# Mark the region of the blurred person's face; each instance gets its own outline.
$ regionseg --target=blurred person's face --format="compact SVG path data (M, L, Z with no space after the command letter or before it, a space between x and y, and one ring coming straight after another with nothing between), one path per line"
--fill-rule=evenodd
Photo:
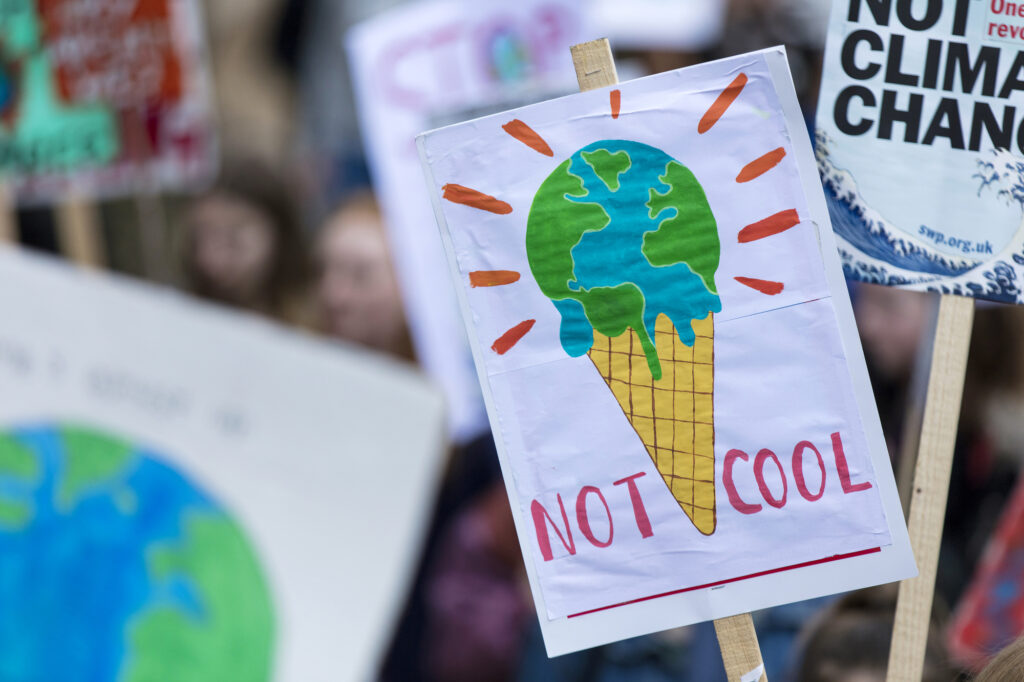
M379 350L398 352L405 336L404 318L400 295L391 264L385 235L380 216L369 209L342 209L327 222L320 246L322 273L319 288L320 304L328 334L337 338L351 340Z
M897 289L883 286L864 284L859 287L855 307L855 315L866 354L876 369L889 379L902 379L909 377L924 333L929 323L932 302L928 294Z
M250 303L261 294L271 270L275 239L271 218L258 208L242 200L224 194L213 194L198 200L187 218L193 245L193 256L198 273L211 288L214 295L226 301L242 304Z

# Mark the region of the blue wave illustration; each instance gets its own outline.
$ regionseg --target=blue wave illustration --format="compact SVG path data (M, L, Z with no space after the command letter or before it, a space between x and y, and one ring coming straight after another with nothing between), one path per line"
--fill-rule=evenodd
M832 165L828 152L829 138L820 129L816 134L817 161L835 233L866 257L906 271L906 275L918 274L936 277L957 277L977 267L982 261L971 259L961 259L938 253L930 246L914 239L886 221L883 216L865 203L851 174ZM906 282L932 278L932 277L905 279Z
M1009 205L1016 204L1024 211L1024 159L1015 156L1006 149L995 149L990 152L991 161L984 158L977 160L977 171L973 177L979 179L978 197L988 188L994 188L997 196Z

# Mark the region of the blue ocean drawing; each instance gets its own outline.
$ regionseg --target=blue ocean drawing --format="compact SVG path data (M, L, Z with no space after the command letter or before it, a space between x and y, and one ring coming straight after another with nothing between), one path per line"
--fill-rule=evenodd
M988 189L994 188L998 196L1008 204L1017 204L1024 212L1024 159L1015 156L1007 150L999 149L992 151L989 157L977 160L977 171L973 177L979 180L978 196Z
M983 258L957 257L938 252L932 245L914 238L890 223L864 200L852 175L833 164L829 153L830 137L819 129L815 134L817 162L845 273L853 279L880 284L972 296L1006 302L1024 302L1018 271L1024 269L1024 234L1019 230L1009 249ZM989 191L1008 203L1017 203L1024 212L1024 161L1004 150L995 150L977 161L977 171L971 180L978 183L979 196Z

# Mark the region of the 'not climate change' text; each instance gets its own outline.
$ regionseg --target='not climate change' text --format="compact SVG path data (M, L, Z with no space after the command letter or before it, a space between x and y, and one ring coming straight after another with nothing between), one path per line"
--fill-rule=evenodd
M851 136L872 135L880 139L925 145L948 144L951 149L978 151L984 148L1017 149L1024 153L1024 112L1008 103L1014 93L1024 92L1024 52L990 45L975 45L965 40L970 0L929 0L924 4L911 0L850 0L846 13L847 21L860 26L848 34L840 47L840 62L844 73L852 82L840 91L833 105L832 117L839 131ZM1011 28L989 21L993 40L1009 36ZM1013 4L1000 0L989 0L989 18L994 8L1005 15ZM953 9L947 25L939 25L945 6ZM862 84L882 76L883 88ZM1013 28L1017 35L1024 36L1024 28ZM1014 17L1021 9L1014 4Z

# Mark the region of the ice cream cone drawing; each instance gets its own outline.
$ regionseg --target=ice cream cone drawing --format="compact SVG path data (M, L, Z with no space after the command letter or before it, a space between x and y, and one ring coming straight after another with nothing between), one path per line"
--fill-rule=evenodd
M570 356L588 355L616 399L678 504L701 533L708 535L715 531L713 380L713 313L722 310L714 280L720 249L716 223L700 183L686 167L654 147L625 140L603 140L577 151L545 180L535 196L528 219L526 241L528 262L536 281L561 314L560 342Z
M628 139L603 139L581 147L558 164L541 182L530 203L525 236L526 259L536 284L559 313L558 342L569 357L588 357L614 397L678 505L701 534L712 535L716 528L714 377L715 369L714 315L723 311L716 279L721 253L719 227L702 184L685 164L655 146ZM442 186L444 200L500 215L512 214L514 208L500 198L451 182ZM795 209L786 209L742 228L733 237L740 245L782 233L801 222ZM698 135L709 132L742 92L749 79L742 72L719 94L696 125ZM543 156L556 157L549 143L521 119L514 119L501 126L506 133ZM745 164L733 181L742 185L772 170L787 154L780 146ZM494 353L505 354L533 329L535 319L526 319L510 327L490 345ZM520 280L518 271L488 270L469 272L470 287L506 285ZM775 296L784 290L783 282L736 275L733 280L762 295ZM611 119L618 119L622 102L620 91L609 91Z

